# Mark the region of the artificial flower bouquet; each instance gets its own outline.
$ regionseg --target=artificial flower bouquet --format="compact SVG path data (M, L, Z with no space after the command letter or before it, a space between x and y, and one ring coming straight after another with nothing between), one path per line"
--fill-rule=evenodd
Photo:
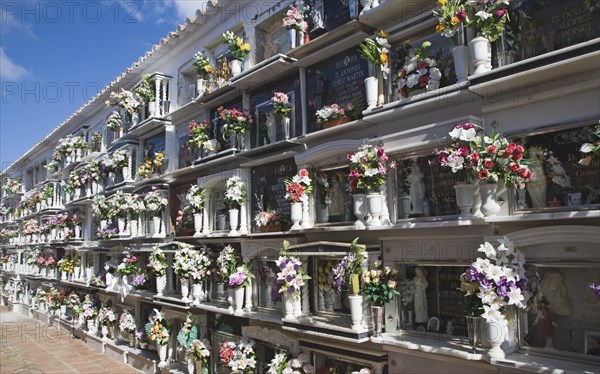
M228 280L230 275L236 271L237 267L237 260L235 254L235 249L231 245L227 245L222 249L217 258L216 262L217 270L217 274L222 278L224 282Z
M234 32L228 31L222 35L225 42L228 44L229 50L234 57L234 58L239 60L243 60L250 51L250 43L244 43L243 39L239 37L235 36Z
M315 173L315 184L317 191L318 203L322 205L327 205L331 204L333 192L328 173L325 171L320 171Z
M2 188L9 196L12 195L22 192L22 184L20 181L13 179L9 177L5 177L3 185L2 183Z
M105 101L107 106L114 106L119 107L127 111L131 116L131 114L139 112L142 104L142 98L137 94L131 91L126 90L122 88L120 92L114 92L114 91L110 93L110 100Z
M383 78L387 78L390 72L389 63L389 50L391 46L387 39L390 35L386 32L382 30L375 32L373 38L366 38L359 46L359 51L362 57L375 66L378 70L382 72Z
M335 120L340 119L348 115L348 113L354 108L351 103L345 108L342 106L335 103L333 104L324 106L324 107L316 111L317 123L323 124L323 123Z
M224 127L223 135L224 137L229 135L229 132L234 132L240 134L244 134L250 127L253 122L252 116L248 110L241 111L236 108L231 109L227 109L222 106L217 108L218 117L225 122Z
M215 76L217 72L214 66L211 65L208 57L205 57L203 52L198 52L194 55L192 64L197 74L200 79L207 79L211 76Z
M314 373L314 367L310 363L310 356L303 352L296 358L292 358L290 354L285 352L281 352L276 354L269 364L268 367L267 374L281 374L285 373L296 374L310 374Z
M385 184L387 172L391 169L395 169L396 165L395 161L390 161L383 147L366 144L359 147L358 151L347 155L347 158L350 163L348 179L351 191L362 190L369 192L378 192L381 185Z
M118 318L116 312L111 307L107 306L102 306L98 312L98 319L101 324L105 326L115 326L118 320Z
M256 368L256 355L253 348L255 342L244 337L241 341L237 343L230 341L222 342L219 354L222 363L226 364L230 369L232 374L247 374L254 373Z
M117 131L122 128L123 128L123 120L120 112L115 110L115 111L111 112L111 113L106 120L105 125L106 123L106 128L113 131Z
M166 321L165 317L163 313L157 309L154 309L152 314L149 318L149 322L145 326L146 334L148 338L151 342L156 342L160 346L168 344L169 336L169 332L166 326Z
M533 174L523 162L524 147L515 143L510 142L496 131L497 124L493 122L492 127L493 131L491 136L486 136L481 128L475 124L469 123L458 125L449 133L453 141L452 145L438 152L440 164L451 168L454 173L460 172L472 176L476 175L482 180L492 184L502 180L508 186L515 186L523 189L526 183L533 179Z
M273 225L278 224L285 222L285 218L273 210L268 210L257 213L254 219L255 224L259 227L261 227L273 224Z
M509 0L479 1L469 0L465 2L465 9L468 15L467 22L467 26L473 29L477 37L481 36L486 38L491 42L498 40L504 31L506 22L509 20Z
M592 134L592 138L595 139L595 143L589 143L587 142L581 145L579 151L587 155L583 158L579 160L579 164L586 166L589 165L592 160L597 159L600 155L600 124L596 125L594 130L589 130Z
M152 188L152 191L148 192L144 198L144 202L146 210L154 217L160 217L163 211L166 207L168 203L168 200L162 196L161 192L157 189Z
M383 267L380 260L374 262L374 269L364 271L362 275L362 292L366 301L370 301L373 306L383 306L391 302L395 296L399 296L399 292L397 289L397 271L387 266Z
M205 142L209 140L210 135L213 130L213 125L211 121L205 121L198 123L192 120L188 126L188 144L200 150L204 147Z
M438 6L432 13L438 18L438 23L436 26L435 31L448 38L454 37L459 31L469 23L468 15L466 9L465 0L437 0Z
M194 270L196 263L197 251L193 247L186 245L182 245L176 252L174 256L174 260L173 267L176 273L180 279L188 279L191 274Z
M480 245L477 251L485 254L485 258L477 258L461 277L461 291L465 292L465 296L470 297L476 295L481 301L483 311L480 315L489 322L495 322L506 326L506 307L512 305L521 309L525 309L530 295L526 288L527 280L525 269L525 257L507 237L497 240L501 244L495 247L489 242ZM474 314L479 312L480 307L476 305L470 312Z
M196 339L191 342L190 347L186 351L187 355L195 361L202 361L204 365L207 364L208 360L210 356L210 345L206 342L202 342L204 341Z
M136 256L130 253L129 252L126 256L118 266L116 272L122 275L130 275L135 274L138 272L137 261L138 260Z
M249 279L254 278L254 277L247 265L244 264L236 268L235 272L229 275L228 280L228 285L233 288L240 288L245 287L249 285Z
M334 290L338 293L340 293L342 288L342 284L348 285L352 294L356 295L360 293L360 288L359 277L363 275L365 268L364 266L367 259L366 246L357 244L359 238L355 238L351 245L350 253L344 257L341 261L335 264L332 269L333 273L332 277L333 281L332 285Z
M166 275L166 270L168 266L167 264L166 255L162 249L157 245L152 252L148 260L147 268L147 273L156 277L160 277Z
M206 248L202 248L202 249L195 251L195 255L193 258L193 266L192 270L190 274L193 284L202 284L205 280L211 273L212 262L207 252Z
M273 96L270 101L273 106L273 110L276 115L280 118L284 118L288 117L292 109L291 102L290 104L288 95L282 92L274 92Z
M415 48L415 53L403 67L398 74L398 83L400 95L405 98L415 91L423 89L430 91L438 89L442 73L436 66L436 61L431 58L431 54L429 50L431 43L425 40L420 48Z
M185 196L187 202L191 208L193 213L201 213L203 209L204 203L204 191L197 185L192 185L188 190Z
M313 188L311 179L309 173L307 169L300 169L294 177L286 179L284 182L286 189L286 193L285 198L294 203L307 201L308 197L307 194L311 193Z
M119 317L119 327L120 331L123 331L132 334L136 332L136 322L134 316L128 311L124 311Z
M283 19L283 26L287 29L294 29L303 32L307 32L308 24L305 20L305 15L310 9L308 6L304 5L303 1L299 1L299 3L290 5L290 8L287 10L286 15Z
M158 151L153 158L144 158L138 167L138 175L142 178L147 179L151 177L155 173L160 173L161 168L165 162L164 157L165 159L164 153Z
M277 274L277 280L281 285L278 293L298 296L300 292L300 288L305 285L305 281L312 278L306 274L302 266L302 261L296 257L287 255L287 251L290 245L288 241L284 241L282 250L280 251L280 255L276 263L276 265L280 271Z
M244 183L239 176L232 176L226 181L225 202L231 209L238 208L246 201L247 197L246 187Z

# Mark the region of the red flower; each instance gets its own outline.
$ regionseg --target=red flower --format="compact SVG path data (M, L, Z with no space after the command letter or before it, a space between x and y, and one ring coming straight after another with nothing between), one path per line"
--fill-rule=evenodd
M469 154L468 151L469 151L467 146L465 144L458 149L458 154L462 157L464 157L468 155Z
M512 159L515 161L520 161L523 157L522 153L516 153L512 155Z
M520 154L521 153L525 152L524 151L524 147L520 145L517 145L515 149L515 152Z
M480 157L478 153L475 152L473 153L469 156L471 160L474 164L478 163L478 162L480 159Z
M300 178L308 177L309 173L306 169L302 169L298 171L298 176L302 177Z
M527 169L525 168L520 168L518 171L519 175L524 178L528 178L526 177L532 173Z
M487 158L484 162L484 166L486 169L490 169L494 166L494 162L492 160L488 159Z
M417 63L417 69L424 69L428 67L428 65L426 61L425 61L422 60Z
M428 75L424 75L420 77L418 83L419 87L422 88L426 87L430 79Z
M479 172L479 178L482 179L487 179L489 174L488 175L488 171L484 169Z
M499 8L494 12L494 16L499 19L505 16L507 12L507 10L503 8Z
M487 148L487 152L490 154L495 154L496 152L496 146L493 145L489 145Z
M511 162L510 167L513 172L517 172L520 168L520 165L516 163L512 163Z

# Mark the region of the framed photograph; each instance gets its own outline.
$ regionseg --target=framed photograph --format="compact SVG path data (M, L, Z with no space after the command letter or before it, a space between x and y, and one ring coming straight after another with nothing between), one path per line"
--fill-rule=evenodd
M600 356L600 331L585 331L584 336L584 353L590 355Z
M440 328L440 322L439 318L434 316L429 319L427 326L427 331L432 332L439 332Z

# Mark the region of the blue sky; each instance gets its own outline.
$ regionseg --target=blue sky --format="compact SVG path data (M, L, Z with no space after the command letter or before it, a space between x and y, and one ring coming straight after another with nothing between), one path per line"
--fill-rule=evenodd
M195 9L204 5L205 0L66 0L0 0L0 168L3 170L97 93L160 40L195 13Z

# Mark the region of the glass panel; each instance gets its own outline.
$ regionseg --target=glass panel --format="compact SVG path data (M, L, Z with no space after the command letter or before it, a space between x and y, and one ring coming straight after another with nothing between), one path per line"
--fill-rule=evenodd
M398 219L437 216L449 216L458 214L455 193L453 187L460 179L449 168L440 166L437 162L437 155L428 155L397 160L397 203Z
M529 167L534 175L534 180L526 185L526 189L516 191L516 200L514 205L517 210L554 208L567 207L571 209L581 207L600 207L600 161L594 160L587 165L583 165L578 162L585 155L578 151L582 143L594 143L598 141L597 137L593 134L594 125L584 126L537 134L525 137L522 141L528 152L526 156L530 160Z
M594 295L594 291L589 287L590 283L598 284L600 276L597 268L543 268L537 267L537 273L540 277L534 281L539 288L537 294L529 303L531 308L528 312L525 327L525 342L529 347L552 348L564 351L575 352L600 356L600 305L598 296Z
M316 271L313 278L317 280L316 284L317 290L317 310L321 312L336 312L349 313L349 290L347 285L343 284L340 292L336 292L332 287L333 280L332 275L332 269L337 262L341 261L341 257L340 259L316 259Z
M399 271L401 280L400 289L402 295L408 295L398 299L401 312L400 320L398 325L405 330L428 331L434 333L443 333L458 336L466 336L466 326L465 313L460 304L463 295L458 289L461 283L459 277L466 270L466 266L455 267L445 266L401 266Z
M317 223L331 223L350 222L356 219L353 213L353 200L347 182L347 176L349 172L349 167L338 169L318 172L316 177L317 181L316 187L317 215Z
M255 117L257 120L256 127L257 131L253 131L256 135L258 146L272 144L285 139L284 129L282 121L273 111L273 106L269 100L259 104L256 106ZM290 120L290 124L288 137L293 137L295 133L292 129L295 129L295 121L296 117L295 110L295 93L292 91L286 93L292 106L292 109L288 116Z
M507 63L515 62L553 51L596 38L600 36L600 28L596 27L600 6L596 0L587 0L566 1L558 0L528 0L519 2L512 7L510 14L511 19L507 24L505 39L506 57Z
M282 311L282 304L281 295L279 292L280 285L277 281L277 274L279 271L274 261L262 261L259 263L260 269L260 278L258 290L259 307L267 308L279 311Z
M351 373L360 371L362 368L369 367L363 364L354 363L345 361L338 357L333 354L330 356L319 353L315 354L315 368L317 373Z

